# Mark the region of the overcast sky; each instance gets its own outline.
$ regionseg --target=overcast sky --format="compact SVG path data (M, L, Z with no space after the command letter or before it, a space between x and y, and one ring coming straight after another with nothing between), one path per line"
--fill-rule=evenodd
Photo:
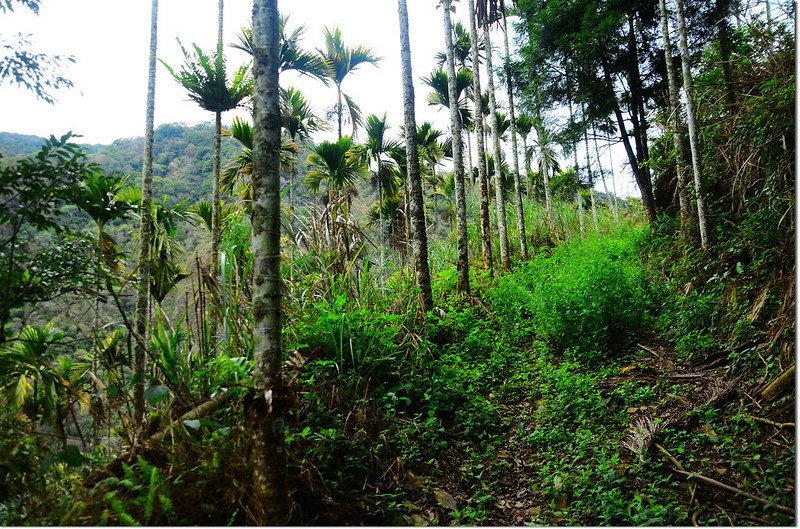
M0 130L49 137L71 131L82 135L85 143L109 143L118 138L143 136L150 26L150 1L73 0L42 0L38 17L23 8L0 17L0 35L28 34L37 51L74 56L75 63L67 63L63 72L76 86L56 92L54 106L37 100L32 93L15 86L0 86ZM305 25L304 49L322 48L322 27L338 25L348 46L364 45L383 58L378 68L366 64L346 77L342 90L351 96L366 115L386 113L395 134L403 119L397 4L395 0L279 0L280 12L289 15L288 29ZM216 46L217 0L162 0L159 6L158 57L176 68L183 62L176 37L187 46L194 42L209 52ZM449 113L427 105L425 97L429 90L418 79L433 70L435 53L444 49L441 13L434 0L408 0L417 122L430 121L440 129L448 129ZM162 64L157 64L155 125L174 122L190 124L213 120L212 114L199 108L170 76ZM281 76L282 86L296 85L307 97L321 116L336 102L335 87L288 72ZM236 42L236 33L251 20L252 0L229 0L225 1L224 38L226 43ZM226 46L226 57L232 68L249 60L243 52ZM314 139L336 139L334 127ZM618 192L625 195L627 177L617 179ZM242 110L223 114L223 124L229 123ZM454 20L464 20L465 6L459 6ZM499 33L493 40L497 50L501 42ZM622 162L621 156L615 151L615 165Z

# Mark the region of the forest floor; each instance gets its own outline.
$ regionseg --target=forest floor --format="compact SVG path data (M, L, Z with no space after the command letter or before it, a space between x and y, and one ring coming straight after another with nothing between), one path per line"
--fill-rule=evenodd
M434 463L439 468L433 477L419 476L408 470L403 486L414 499L403 504L405 522L412 525L489 525L494 526L604 524L641 525L789 525L794 523L794 399L762 410L731 373L729 357L733 351L726 351L690 365L681 365L671 345L652 334L647 341L628 344L611 369L595 379L589 391L597 389L610 416L628 418L609 421L607 430L578 420L566 422L567 430L578 434L578 442L531 442L542 428L553 428L545 409L549 400L559 400L559 396L530 393L518 400L489 393L502 417L503 432L478 445L454 439L445 458ZM575 387L568 383L562 385L567 401ZM574 393L571 397L576 403L591 395ZM630 399L631 392L645 398Z
M316 324L296 340L309 350L326 351L326 340L350 344L350 354L362 346L365 356L306 364L298 414L289 451L298 478L293 485L298 524L436 525L792 525L795 521L795 397L790 385L768 400L761 390L791 365L793 315L785 315L775 303L768 318L747 299L727 316L721 312L722 283L710 281L703 293L689 292L682 281L667 282L644 263L636 232L628 229L617 236L563 244L500 277L479 283L472 299L442 297L442 306L427 316L418 335L372 310L348 311L343 303L317 306ZM338 370L352 360L351 372Z

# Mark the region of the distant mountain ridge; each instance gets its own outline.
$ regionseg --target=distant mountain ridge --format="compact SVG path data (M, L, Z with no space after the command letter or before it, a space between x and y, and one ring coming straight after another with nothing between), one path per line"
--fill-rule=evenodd
M154 197L159 198L167 194L171 203L189 198L191 202L208 197L211 192L213 164L213 125L205 123L191 126L180 124L167 124L159 126L155 131L154 144L153 189ZM107 145L92 145L84 144L90 159L100 165L106 172L127 174L137 184L142 170L143 137L118 139ZM46 140L42 137L5 132L0 132L0 153L5 158L12 160L35 153ZM223 168L235 158L241 147L237 140L223 136L221 158Z
M209 199L212 189L214 127L209 123L188 126L175 123L161 125L155 129L153 153L153 197L160 200L165 194L170 204L187 199L192 203L202 199ZM142 170L143 137L117 139L110 144L83 144L91 160L110 173L120 173L130 176L131 182L138 185ZM41 137L0 131L0 153L7 162L35 153L46 140ZM241 150L241 144L235 139L223 136L221 146L221 165L223 169L232 162ZM305 172L304 163L307 152L301 151L298 173L299 180ZM289 180L285 174L283 180Z

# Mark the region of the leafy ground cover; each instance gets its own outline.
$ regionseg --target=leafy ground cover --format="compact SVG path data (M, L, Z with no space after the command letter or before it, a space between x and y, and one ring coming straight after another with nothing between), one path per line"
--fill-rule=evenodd
M402 294L387 296L362 279L358 301L340 284L294 283L286 335L288 384L292 391L287 441L295 522L303 524L546 525L780 525L793 523L795 448L791 420L793 396L789 394L764 405L754 399L753 372L762 368L748 346L725 350L710 335L702 355L673 337L693 327L703 304L681 303L682 289L678 294L653 286L658 270L653 237L644 229L624 227L606 237L593 237L538 251L534 258L499 278L478 277L476 298L457 298L447 273L438 277L436 298L446 300L423 320L417 319L408 278L397 276L384 286ZM251 364L243 357L222 356L184 370L180 350L190 332L179 323L160 325L153 338L172 389L190 399L197 387L227 389L225 404L216 413L169 428L169 443L152 443L134 459L121 460L94 453L91 462L74 449L43 460L41 447L24 435L6 438L28 440L6 446L7 494L36 488L39 504L3 504L8 522L54 521L87 524L223 524L244 522L248 495L249 433L245 430ZM769 364L764 381L780 370L780 349L761 348ZM751 495L733 494L700 478L708 478ZM705 308L713 317L720 303L710 301ZM228 326L236 334L237 317L228 315ZM696 296L715 296L713 285Z

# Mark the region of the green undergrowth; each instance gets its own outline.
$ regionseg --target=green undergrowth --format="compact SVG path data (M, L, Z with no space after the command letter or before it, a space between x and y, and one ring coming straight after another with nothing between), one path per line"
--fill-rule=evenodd
M567 357L584 360L596 360L608 355L626 332L639 329L648 323L648 309L652 296L637 250L637 244L646 233L642 228L613 237L603 238L591 235L585 242L575 239L548 252L540 252L534 259L522 264L511 274L501 277L488 293L488 297L503 328L515 340L524 341L534 337L544 341L557 352L567 352Z
M354 293L341 278L324 285L298 278L288 300L284 341L288 398L287 449L294 524L582 525L685 525L691 523L690 494L654 448L641 459L622 445L633 415L690 395L691 388L658 376L626 376L652 373L652 356L633 345L671 318L687 327L704 307L684 302L666 287L653 287L655 244L646 229L625 227L604 236L537 250L531 260L494 279L479 272L472 275L483 302L459 298L451 275L436 274L437 309L420 318L414 309L415 290L409 277L398 273L379 284L364 271ZM92 479L87 461L71 461L67 454L41 473L44 450L33 443L9 445L9 465L23 457L30 465L13 464L29 487L39 487L44 501L28 510L0 511L6 523L51 522L85 524L246 524L250 450L246 407L250 362L244 357L221 354L190 373L189 393L197 386L232 390L236 395L218 412L175 429L167 442L133 460L118 462L115 470ZM688 468L708 474L720 467L739 484L783 505L795 482L784 476L794 465L794 449L761 446L760 427L732 402L723 410L710 406L694 411L686 426L666 428L657 439ZM110 464L109 454L94 454L92 468ZM777 524L787 522L767 509L757 515ZM714 524L716 511L700 515L700 523ZM455 503L440 500L444 490ZM12 493L20 485L4 484Z

